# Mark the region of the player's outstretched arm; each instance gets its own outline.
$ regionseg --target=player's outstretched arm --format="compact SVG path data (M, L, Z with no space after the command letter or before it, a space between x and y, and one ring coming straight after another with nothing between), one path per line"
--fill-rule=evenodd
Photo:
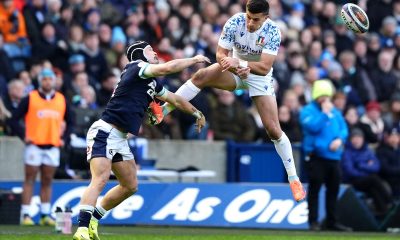
M197 118L196 122L198 133L205 125L206 121L204 116L201 111L197 110L192 104L180 96L171 92L167 91L163 95L159 96L156 97L161 100L169 103L173 105L182 111L192 115Z
M179 59L172 60L165 63L157 64L149 64L144 71L144 75L147 77L153 77L162 76L182 71L182 70L191 66L197 63L210 63L210 60L206 57L202 55L198 55L196 56L191 58Z

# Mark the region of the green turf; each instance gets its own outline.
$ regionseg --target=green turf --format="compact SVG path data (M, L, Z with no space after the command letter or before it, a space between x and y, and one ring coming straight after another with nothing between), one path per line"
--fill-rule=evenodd
M290 240L321 240L325 239L330 240L345 240L400 239L400 235L384 233L368 233L364 232L360 233L321 232L270 230L250 229L216 228L201 228L163 227L158 227L128 226L124 227L100 226L100 233L102 240ZM10 226L0 225L0 240L57 240L72 239L72 235L63 235L54 233L53 228L43 227L30 227Z

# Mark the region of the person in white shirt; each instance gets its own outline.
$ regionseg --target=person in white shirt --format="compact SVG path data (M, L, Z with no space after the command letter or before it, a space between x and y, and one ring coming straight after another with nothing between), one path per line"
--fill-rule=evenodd
M265 0L248 0L245 13L238 13L231 17L225 24L219 40L216 56L218 62L198 71L183 85L175 93L190 101L205 87L212 87L232 91L236 89L248 89L250 95L256 106L268 135L274 143L277 151L281 158L287 172L293 196L296 201L301 201L305 199L306 194L302 185L297 175L293 157L291 144L287 136L281 129L278 118L277 104L273 84L272 72L273 72L272 66L279 49L281 40L281 35L278 26L269 17L269 3ZM175 108L169 104L163 105L162 114L157 114L161 109L150 109L154 114L150 116L150 121L157 125L162 120L163 116L167 114Z

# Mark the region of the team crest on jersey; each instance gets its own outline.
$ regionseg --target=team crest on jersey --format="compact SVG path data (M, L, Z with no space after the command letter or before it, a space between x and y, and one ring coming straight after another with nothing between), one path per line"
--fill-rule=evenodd
M265 37L259 36L256 42L256 45L263 46L264 44Z

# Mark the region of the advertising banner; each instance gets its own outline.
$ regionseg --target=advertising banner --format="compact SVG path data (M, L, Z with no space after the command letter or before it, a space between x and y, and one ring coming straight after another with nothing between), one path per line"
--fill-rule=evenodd
M224 227L302 229L308 229L307 219L308 211L307 202L298 203L294 201L288 184L212 184L162 183L140 183L138 192L107 213L102 220L102 224L109 224L128 225L133 224L156 225L199 226ZM58 205L63 209L67 206L72 208L74 224L77 220L79 199L88 183L84 182L54 182L53 190L52 213ZM40 214L39 184L36 182L34 196L31 203L31 216L37 221ZM0 182L0 189L12 189L16 191L21 191L22 182ZM321 191L320 202L320 219L324 219L324 191ZM102 194L115 186L118 182L109 182ZM341 187L340 195L345 190Z

